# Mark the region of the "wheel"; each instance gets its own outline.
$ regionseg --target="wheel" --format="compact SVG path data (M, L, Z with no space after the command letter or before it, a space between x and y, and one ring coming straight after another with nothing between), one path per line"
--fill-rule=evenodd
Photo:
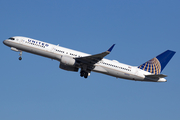
M81 71L80 74L81 77L87 78L88 76L88 72L84 71Z
M80 74L81 77L83 77L83 74Z
M88 76L88 72L85 72L84 77L85 78L89 77Z
M22 57L19 57L19 60L22 60Z
M81 77L85 76L84 75L84 71L81 71L80 74Z

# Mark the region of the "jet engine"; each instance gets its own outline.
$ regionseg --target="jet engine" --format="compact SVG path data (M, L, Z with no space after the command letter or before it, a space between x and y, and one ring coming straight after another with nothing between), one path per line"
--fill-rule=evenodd
M65 65L72 66L74 66L76 62L77 61L73 58L68 56L63 56L62 55L61 60L60 62Z
M69 71L71 71L78 72L79 68L75 66L76 62L77 61L73 58L68 56L62 56L60 62L59 68Z

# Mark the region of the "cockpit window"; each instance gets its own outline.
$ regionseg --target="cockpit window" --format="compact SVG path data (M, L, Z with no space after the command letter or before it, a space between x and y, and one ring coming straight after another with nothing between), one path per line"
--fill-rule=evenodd
M15 40L15 38L11 37L12 38L8 38L11 40Z

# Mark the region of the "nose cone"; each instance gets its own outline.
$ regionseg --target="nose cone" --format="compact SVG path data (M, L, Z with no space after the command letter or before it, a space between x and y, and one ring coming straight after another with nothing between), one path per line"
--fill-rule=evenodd
M3 43L4 44L7 46L10 46L9 40L4 40Z
M7 40L5 40L4 39L3 44L7 45Z

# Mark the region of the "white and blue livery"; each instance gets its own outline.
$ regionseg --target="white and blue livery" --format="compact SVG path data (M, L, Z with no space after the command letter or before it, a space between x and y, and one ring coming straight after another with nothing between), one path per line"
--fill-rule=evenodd
M28 52L31 53L59 61L60 63L59 67L64 70L78 72L80 68L80 76L86 78L90 75L91 71L101 73L112 76L117 78L121 78L131 80L139 81L160 82L164 82L168 81L164 78L168 76L160 73L162 72L162 71L168 63L175 53L174 51L168 50L159 55L152 59L137 67L124 64L119 62L115 60L110 60L103 58L110 53L115 45L114 43L107 51L98 54L92 55L77 51L59 46L60 45L55 45L44 42L26 37L16 36L3 41L4 44L10 47L12 51L20 52L19 56L20 54L19 60L22 60L22 51Z

